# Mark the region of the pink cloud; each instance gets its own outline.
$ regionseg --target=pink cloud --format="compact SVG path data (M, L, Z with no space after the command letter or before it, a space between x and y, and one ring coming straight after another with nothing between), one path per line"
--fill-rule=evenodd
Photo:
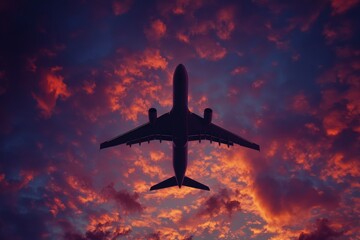
M215 26L217 35L220 39L224 40L228 40L235 29L235 21L234 19L235 11L234 7L225 7L227 8L220 9L217 13L216 25Z
M285 50L289 48L289 42L288 40L284 40L282 36L279 35L281 34L274 32L270 32L267 37L268 41L272 42L276 44L277 48Z
M197 9L203 6L204 2L200 0L176 0L176 2L172 8L172 13L176 15L181 15L186 14L191 15L192 12Z
M131 6L133 2L133 0L115 0L112 5L113 11L113 12L116 16L124 14L129 11Z
M212 61L216 61L220 60L226 56L227 52L227 50L223 47L219 43L209 39L207 39L201 38L203 39L199 39L193 44L195 45L195 49L200 58L207 59Z
M252 84L252 88L257 89L261 88L265 83L265 81L261 79L257 79L259 80L255 80Z
M240 66L238 67L237 67L234 69L233 70L231 73L232 75L236 75L243 74L248 72L248 67L244 66Z
M322 178L326 179L326 177L331 177L335 180L340 183L344 182L345 176L349 175L356 178L360 176L360 163L354 158L347 156L343 153L337 152L339 153L332 154L332 155L328 161L326 166L322 171Z
M294 96L292 101L291 108L297 112L302 113L309 113L310 107L308 100L305 94L304 93L300 93Z
M330 44L334 43L336 41L341 40L345 40L350 39L353 35L353 30L352 23L348 21L341 21L331 24L327 24L324 26L323 33L327 43Z
M332 0L331 2L331 6L333 9L332 15L342 14L349 10L350 9L356 6L359 2L359 0Z

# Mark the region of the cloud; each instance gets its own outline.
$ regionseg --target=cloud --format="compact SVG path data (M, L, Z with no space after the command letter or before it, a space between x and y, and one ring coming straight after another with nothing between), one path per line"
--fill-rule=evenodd
M235 8L230 6L225 8L220 9L217 13L216 25L215 26L216 32L218 37L223 40L228 40L235 29L235 22L234 18L235 12Z
M343 20L345 21L338 21L329 23L324 26L323 33L324 36L327 44L332 44L336 43L350 39L353 35L354 34L353 29L353 24L349 21Z
M240 208L240 203L238 200L232 199L230 195L229 190L225 189L220 189L219 193L215 194L208 198L202 203L200 208L198 211L198 215L201 216L208 216L212 218L213 217L217 215L221 212L225 212L226 213L231 217L233 213L238 211L242 208Z
M200 8L204 5L204 1L198 0L177 0L175 1L177 2L172 4L174 5L169 8L172 12L173 14L178 15L190 15L196 10Z
M324 187L322 189L316 188L313 185L310 181L303 180L295 178L292 178L288 180L282 180L267 176L259 176L254 183L254 191L257 202L267 221L272 222L278 222L283 223L296 220L295 218L307 216L312 208L320 206L327 209L332 209L338 206L340 200L339 193L335 192L328 188Z
M182 0L140 4L119 0L101 4L75 0L71 6L48 3L41 5L19 2L2 8L0 32L6 42L0 46L0 84L1 112L0 167L0 211L1 239L43 238L60 239L106 239L119 238L140 239L148 237L171 239L201 238L208 239L298 239L302 229L304 238L314 238L321 230L307 228L308 222L321 216L333 220L326 226L338 234L344 225L352 227L338 238L356 238L359 231L357 224L359 210L358 191L359 164L358 158L359 132L359 51L356 40L357 23L352 15L358 6L349 0L340 6L328 1L268 1L230 2ZM189 162L187 174L212 188L210 193L185 187L149 192L149 187L169 177L173 172L171 164L171 143L153 143L129 148L122 146L98 152L101 141L131 129L147 121L147 108L156 106L159 116L172 107L172 73L180 61L189 69L190 107L196 112L202 112L204 107L213 107L215 123L261 145L261 153L237 146L231 147L189 142ZM14 19L19 13L26 22Z
M296 95L293 98L292 102L291 107L294 111L305 114L305 113L309 113L310 108L308 100L305 94L304 93L300 93Z
M244 66L239 66L232 70L231 74L234 75L244 74L248 72L248 67Z
M167 28L166 27L165 23L159 19L155 19L157 20L152 21L149 27L144 30L146 37L150 40L158 40L165 36Z
M331 2L331 6L333 10L332 15L336 15L345 13L345 12L354 7L359 3L359 0L332 0Z
M33 98L36 100L38 108L41 110L41 115L45 118L50 118L53 113L57 100L60 99L64 100L68 98L71 94L67 86L64 82L64 77L57 72L62 71L62 67L56 66L49 69L44 75L40 82L40 87L42 91L37 94L33 93Z
M122 190L116 191L114 187L114 183L111 183L102 190L103 195L105 198L113 200L124 208L124 211L129 212L140 212L142 211L144 207L138 202L139 195L137 193L131 194L127 191L126 190Z
M200 38L193 42L193 44L198 55L201 58L213 61L217 61L222 59L226 56L227 52L227 51L224 47L223 48L219 42L216 42L210 39L202 38L203 39Z
M91 231L87 231L85 235L87 240L99 240L116 239L116 238L129 235L131 233L131 229L129 228L127 228L123 229L119 228L112 232L107 230L107 224L98 224L96 228L95 229Z
M150 233L146 235L146 239L151 240L160 240L161 238L161 232L159 231L151 233Z
M278 33L274 32L270 32L267 37L267 40L276 44L277 48L284 50L287 50L289 47L289 42L288 40L284 40L282 36Z
M304 233L302 232L299 237L298 240L325 240L336 239L341 238L342 235L343 237L344 231L337 231L333 229L329 226L329 220L322 218L323 219L318 219L316 222L316 228L317 229L312 232L308 233Z
M83 90L88 94L93 94L95 90L96 86L96 83L93 81L84 81L83 84Z
M348 126L345 121L345 117L342 112L336 111L331 111L324 117L323 121L323 125L325 129L328 136L335 136L342 132Z
M172 103L168 101L168 95L167 91L164 91L164 79L160 79L157 73L152 71L159 70L165 71L167 67L168 63L167 59L161 55L159 49L148 48L142 52L129 54L120 50L117 52L123 54L127 57L122 58L114 67L114 76L111 80L106 88L106 98L108 99L110 111L120 111L123 116L126 120L137 121L139 113L140 114L146 115L148 109L153 104L157 102L163 106L167 106ZM118 77L116 81L113 80L114 77ZM145 74L148 76L145 80Z
M130 9L133 2L133 0L114 0L113 3L112 7L113 9L113 13L117 16L127 13Z

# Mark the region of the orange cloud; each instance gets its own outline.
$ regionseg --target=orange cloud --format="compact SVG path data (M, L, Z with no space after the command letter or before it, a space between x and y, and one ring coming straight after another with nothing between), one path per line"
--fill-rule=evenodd
M345 121L343 113L342 113L338 111L332 111L325 116L323 120L323 125L325 129L328 136L335 136L337 135L345 129L347 128L347 125Z
M74 176L67 176L66 179L67 182L70 187L78 192L77 200L81 203L85 203L92 202L99 203L103 202L103 199L83 181Z
M259 178L255 179L254 186L254 199L259 208L259 210L263 218L269 223L279 226L283 224L288 224L297 220L299 217L304 218L308 217L312 208L320 206L324 208L332 208L338 206L339 199L337 195L328 189L322 191L312 186L311 182L294 178L284 181L266 176L264 176Z
M55 107L57 99L61 99L65 100L71 95L66 84L63 81L64 77L57 73L62 70L62 67L55 66L50 69L45 75L40 82L40 86L43 91L39 94L33 93L33 97L37 102L38 107L41 111L42 116L46 118L52 117L51 116Z
M161 56L160 51L159 49L146 49L143 55L140 59L139 64L140 66L145 67L149 69L160 69L164 70L167 66L168 63L165 57Z
M158 151L151 151L150 154L151 161L152 160L156 162L160 160L164 159L165 155L164 152Z
M124 107L120 108L120 111L127 121L128 120L133 121L137 121L138 117L139 114L146 115L148 110L151 106L151 105L150 101L143 98L136 98L132 101L131 105L123 106Z
M167 65L168 63L166 58L161 55L159 49L146 49L141 53L131 54L126 56L114 69L114 74L120 78L116 81L112 81L110 85L105 89L108 94L109 107L113 111L120 111L124 118L131 121L137 121L139 113L146 115L149 108L158 101L162 107L171 105L171 101L169 102L169 94L164 88L163 79L159 79L158 75L150 71L153 70L166 70ZM145 73L148 75L147 80L144 79Z
M179 33L176 35L178 40L185 43L189 43L190 42L189 37L189 36L185 34L180 32L181 33Z
M146 28L144 32L145 32L146 37L151 40L158 40L165 36L167 28L166 27L165 23L159 19L152 21L150 27Z
M354 158L353 159L345 158L344 154L340 153L335 153L329 160L326 167L322 172L322 178L325 179L325 178L330 176L331 177L340 183L344 181L345 176L348 175L355 177L360 177L360 165L358 161Z
M204 39L198 41L194 43L195 47L195 49L200 58L207 59L213 61L217 61L223 59L227 53L227 50L218 43L210 39Z
M46 205L49 207L50 211L55 218L56 216L59 212L59 211L63 211L67 208L66 207L64 204L59 198L55 197L51 203L47 202Z
M147 159L142 156L138 156L138 158L135 162L134 165L141 169L142 172L147 175L151 177L152 177L158 176L158 180L159 179L162 181L168 176L165 174L160 166L154 164Z
M31 72L36 72L37 68L36 64L34 63L38 60L37 59L36 57L29 57L28 59L27 57L26 64L26 69Z
M83 84L83 90L88 94L93 94L96 86L96 83L93 81L84 81Z

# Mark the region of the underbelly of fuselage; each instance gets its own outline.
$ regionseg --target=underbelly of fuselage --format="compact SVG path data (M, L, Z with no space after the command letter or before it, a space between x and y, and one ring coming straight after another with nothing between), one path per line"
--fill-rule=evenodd
M181 111L177 109L172 110L173 124L173 165L175 176L179 185L177 186L181 187L185 174L187 166L187 128L187 120L188 108Z

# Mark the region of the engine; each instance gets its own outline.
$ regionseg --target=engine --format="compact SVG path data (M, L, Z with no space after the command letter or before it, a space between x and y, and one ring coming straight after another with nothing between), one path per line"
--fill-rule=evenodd
M148 111L149 120L151 124L155 123L155 122L157 118L157 110L154 108L150 108Z
M204 109L204 119L206 125L207 123L207 125L211 123L212 119L212 109L208 108Z

